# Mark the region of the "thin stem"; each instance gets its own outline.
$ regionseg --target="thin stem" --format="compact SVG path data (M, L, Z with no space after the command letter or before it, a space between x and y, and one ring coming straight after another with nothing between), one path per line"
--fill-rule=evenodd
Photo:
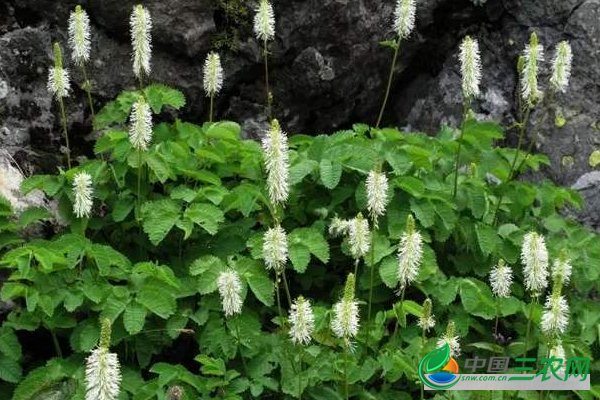
M141 212L141 186L142 166L142 150L138 148L138 167L137 188L137 194L138 208L138 212Z
M400 315L396 314L397 316L393 334L392 339L393 340L394 340L397 334L399 326L399 316ZM400 307L400 311L403 315L404 312L403 307L403 303L405 295L405 291L404 287L401 291Z
M302 370L302 350L303 350L302 346L298 346L299 351L298 352L299 362L298 381L298 395L300 400L301 400L302 396L302 380L301 376Z
M61 348L54 330L50 330L51 335L53 343L56 353L59 358L63 358L63 354Z
M287 280L285 269L284 269L282 273L283 282L284 284L284 288L288 302L289 307L291 307L292 303L290 292Z
M344 381L345 395L345 399L348 400L349 398L348 379L347 380L348 370L348 350L347 346L344 346Z
M280 274L276 273L275 280L276 296L278 311L282 324L284 323L284 319L281 306L280 293L279 279L279 275Z
M59 106L61 115L61 120L63 132L65 138L67 153L67 161L68 167L70 170L71 166L70 147L68 134L67 127L67 119L65 111L64 103L62 97L58 97Z
M369 347L371 332L371 321L372 299L373 295L374 275L375 253L374 249L375 237L376 228L373 220L373 229L371 235L370 261L371 264L370 269L370 274L369 295L368 302L367 325L367 336L366 343L368 349Z
M390 92L397 61L399 53L400 45L400 37L398 37L398 41L396 45L388 79L385 95L379 114L376 124L376 129L378 129L380 125L386 106L389 96Z
M537 298L536 296L534 302L530 303L530 307L527 326L526 331L526 335L524 344L523 357L524 358L526 358L527 354L527 349L529 341L531 328L531 320L532 322L534 304L537 304ZM525 367L525 361L523 361L523 367Z
M263 53L264 61L265 77L266 99L267 100L266 107L267 116L269 123L272 119L272 95L270 89L269 79L268 56L268 43L266 38L263 43Z
M242 348L241 337L239 327L239 315L236 315L235 320L235 326L239 349L240 355L242 362L245 375L248 376L248 373L245 360L243 355L242 352Z
M456 155L455 166L454 186L453 191L453 199L455 199L457 194L458 179L458 175L460 156L462 145L464 133L464 127L468 111L470 107L470 98L467 98L464 103L463 108L463 116L460 129L460 133L458 141L458 147Z
M359 263L360 261L360 259L356 259L355 261L354 272L354 276L357 277Z
M213 121L213 116L214 98L214 92L211 92L210 97L210 101L209 118L209 122L212 123Z
M88 77L86 68L85 63L82 63L81 67L85 82L84 81L84 85L85 91L86 91L92 117L92 121L96 120L95 119L95 111L91 95L91 82Z
M422 342L420 352L420 357L424 356L423 355L426 343L426 330L424 329L422 329ZM421 384L420 386L421 398L423 400L424 398L424 384Z

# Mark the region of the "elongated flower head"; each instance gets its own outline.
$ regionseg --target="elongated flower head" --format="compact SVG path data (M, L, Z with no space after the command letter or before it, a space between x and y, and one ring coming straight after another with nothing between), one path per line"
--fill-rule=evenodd
M506 264L504 260L500 259L497 264L497 265L492 268L490 275L490 281L492 289L493 294L498 297L503 298L509 297L511 293L510 287L513 281L512 268Z
M557 340L555 344L550 348L549 358L554 358L563 361L561 362L556 361L556 362L552 363L553 368L558 369L557 372L559 374L566 374L566 367L567 361L564 349L561 340Z
M570 281L572 269L571 263L566 254L563 250L559 256L554 262L552 270L552 278L554 282L554 286L553 291L561 291L563 285L567 285Z
M402 291L416 279L418 275L422 259L422 237L418 230L416 230L414 218L410 214L407 219L406 229L401 238L398 253L398 275L400 287L400 291Z
M271 128L262 139L262 145L264 153L265 164L267 172L267 184L269 196L272 204L282 204L288 199L289 191L289 175L288 144L287 135L282 131L278 121L274 119L271 124Z
M99 346L91 352L86 361L86 374L85 378L86 386L85 400L115 400L119 397L121 378L120 366L117 355L109 352L110 340L110 323L107 319L102 321L102 328Z
M465 99L469 98L476 97L480 94L481 68L481 64L479 48L477 40L473 39L469 36L466 36L460 46L460 57L462 80L462 84L463 96Z
M404 39L408 37L414 28L415 23L416 9L416 0L397 0L396 7L394 13L394 29L400 38L400 39Z
M221 90L223 83L223 70L222 68L219 54L215 52L210 52L207 56L205 62L203 71L204 77L204 89L208 97L212 96L216 94Z
M370 239L369 224L367 220L359 213L356 218L349 221L348 232L349 237L350 251L354 259L357 260L367 254L370 248Z
M133 11L130 18L130 32L133 51L132 55L133 63L133 69L134 73L138 78L144 75L149 75L151 71L151 53L152 49L151 38L152 21L151 16L148 10L140 4L133 7Z
M75 199L73 207L74 214L79 218L87 217L88 218L91 214L93 202L92 197L93 193L92 180L91 176L85 172L80 172L74 176L73 185L73 191Z
M544 54L542 45L539 44L537 36L534 31L531 35L530 42L526 47L523 54L524 64L521 79L521 92L522 98L532 104L541 98L543 94L539 88L538 83L538 70L540 62L544 61Z
M152 113L149 105L146 101L144 97L140 95L137 101L133 104L130 115L129 140L133 148L137 150L146 151L152 139Z
M428 297L423 304L423 311L421 316L418 321L417 325L423 330L427 331L435 326L435 317L432 311L432 302Z
M269 1L265 0L260 0L259 4L255 11L254 22L254 32L258 40L266 41L274 39L275 34L275 20L273 8Z
M329 235L332 237L338 237L343 235L347 235L349 230L349 222L351 221L341 219L337 216L332 219L329 228Z
M542 316L541 326L543 333L559 335L564 333L568 325L569 319L569 306L564 296L559 293L554 293L547 297Z
M301 296L300 295L292 305L289 318L290 325L290 329L289 333L292 341L297 344L307 345L311 340L311 336L315 328L314 315L310 302L310 301Z
M235 271L230 269L219 274L217 281L218 290L221 298L223 310L226 317L241 313L243 303L241 297L242 285L239 276Z
M348 345L349 344L348 340L356 336L359 328L359 315L358 302L354 299L355 283L355 279L354 274L348 274L343 296L334 306L334 317L331 323L332 330L337 337L347 340Z
M276 225L275 227L271 228L265 233L263 241L263 256L267 269L272 269L277 273L281 273L285 267L288 254L288 246L286 233L280 225Z
M69 43L72 53L72 60L78 65L82 65L88 62L90 58L91 43L90 24L89 18L85 10L82 9L80 5L76 5L75 11L71 12L68 25Z
M373 170L369 172L366 182L367 198L367 205L372 221L376 224L379 217L384 216L388 202L388 181L386 173Z
M571 47L568 41L561 41L557 46L552 67L552 75L550 81L555 90L564 93L566 92L571 74L572 56L572 52Z
M455 325L453 321L449 321L446 332L443 335L437 342L436 348L440 348L446 344L448 344L450 351L450 357L458 357L461 352L459 338L455 332Z
M47 86L49 91L57 98L63 98L68 96L71 89L69 75L67 70L63 68L62 55L61 49L59 43L54 43L54 60L55 62L54 67L49 68L49 73Z
M526 289L532 292L535 298L547 287L548 281L548 255L545 243L544 237L536 232L529 232L524 237L521 252L521 259L524 266L523 270Z

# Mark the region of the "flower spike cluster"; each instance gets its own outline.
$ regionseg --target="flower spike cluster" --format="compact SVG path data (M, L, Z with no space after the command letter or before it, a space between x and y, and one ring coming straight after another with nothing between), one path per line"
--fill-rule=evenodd
M561 41L557 46L552 67L552 75L550 81L555 90L564 93L566 92L568 86L571 73L572 55L572 51L569 42L565 41Z
M265 135L262 140L266 169L268 174L267 181L268 192L272 205L282 204L287 201L289 193L289 175L288 144L287 135L282 131L278 121L274 119L271 124L271 128Z
M152 139L152 113L149 105L143 96L140 95L137 101L133 104L130 115L129 138L132 147L140 151L146 151Z
M477 40L473 39L469 36L466 36L460 46L460 58L462 81L462 88L464 99L476 97L481 93L479 87L481 79L481 64L479 48Z
M350 273L347 278L344 293L342 299L335 304L333 309L334 313L334 317L331 323L331 328L334 334L339 338L344 339L347 345L350 346L350 340L357 335L359 327L359 316L358 303L354 297L355 287L355 278L354 274Z
M139 78L144 75L149 75L151 71L151 53L152 49L151 38L152 20L149 11L139 3L133 9L130 19L130 29L133 52L132 56L133 62L133 69L135 76Z
M569 320L569 307L565 297L559 293L554 293L547 297L541 323L542 331L547 334L557 334L555 335L563 334L566 330Z
M455 357L459 356L461 352L459 338L455 333L456 329L455 324L452 320L448 324L446 332L443 335L438 341L436 347L439 348L448 343L450 350L450 357Z
M255 11L254 22L254 32L258 40L266 41L274 39L275 34L275 20L273 8L269 1L265 0L260 0L259 4Z
M55 66L49 69L48 81L47 85L48 89L57 99L67 97L71 89L68 71L63 67L62 54L59 43L55 43L54 48Z
M90 22L89 18L85 10L82 9L80 5L76 5L75 11L71 12L68 23L69 45L72 51L72 60L78 65L82 65L88 62L90 58L91 43Z
M74 176L73 185L73 191L75 199L73 207L74 214L79 218L87 217L88 219L91 214L93 202L92 197L93 196L92 179L88 173L84 172L80 172Z
M223 310L226 317L241 313L243 302L241 297L242 285L238 273L231 269L230 270L221 272L218 277L217 282L218 290L221 298Z
M294 344L298 344L307 345L311 340L311 336L315 328L314 314L309 300L305 299L300 295L291 306L290 317L289 315L290 329L289 334L291 339Z
M203 71L204 78L203 83L204 88L205 92L208 97L216 95L221 89L223 84L223 68L222 68L219 54L215 52L210 52L207 56L204 66Z
M428 331L434 327L435 327L435 317L432 312L432 303L431 299L427 298L423 304L423 312L421 316L418 321L417 325L424 331Z
M490 281L492 289L493 294L497 297L504 298L509 297L511 292L510 287L513 281L512 270L511 266L507 266L504 260L500 259L497 265L492 268L490 275Z
M120 366L117 355L109 352L111 331L111 325L109 319L103 319L102 324L99 346L91 352L86 361L86 369L85 373L86 391L85 400L116 400L119 396L121 380Z
M348 228L348 239L350 246L350 251L354 259L357 260L367 254L370 248L370 241L369 224L367 220L359 213L356 218L349 221Z
M548 286L548 254L543 236L535 232L529 232L524 237L521 252L521 259L524 266L523 273L524 273L526 289L532 293L535 298Z
M527 101L532 104L539 100L543 94L539 88L538 83L538 70L540 62L544 61L544 53L542 45L538 44L538 39L535 32L531 34L530 42L524 50L523 59L524 64L522 69L521 84L521 93L523 100Z
M400 292L404 291L406 287L410 285L418 276L422 258L422 238L420 233L415 227L415 222L413 217L410 214L407 219L406 229L401 238L398 253L398 275L400 287Z
M397 0L396 7L394 13L394 30L398 35L400 39L404 39L408 37L414 28L416 16L416 0Z
M367 200L367 207L371 217L371 219L377 228L377 222L378 218L384 215L389 200L388 197L388 180L385 173L374 170L369 172L366 182Z
M263 241L263 256L267 269L273 270L278 274L284 270L288 255L288 251L287 236L285 230L279 225L274 226L276 227L271 228L265 233Z

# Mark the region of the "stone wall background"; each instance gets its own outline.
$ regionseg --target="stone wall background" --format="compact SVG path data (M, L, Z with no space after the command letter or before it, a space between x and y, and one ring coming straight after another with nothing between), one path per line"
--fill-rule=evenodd
M600 0L489 0L481 7L468 0L418 0L417 29L402 47L400 62L384 124L435 133L442 124L456 125L461 113L460 79L456 48L467 33L479 39L484 67L483 94L473 105L480 116L510 123L515 112L516 80L515 63L532 30L537 31L547 58L543 74L546 81L554 46L559 40L570 39L574 55L573 75L568 93L557 98L557 105L539 109L532 115L530 131L539 129L538 150L548 155L553 163L532 179L548 178L580 190L588 202L585 210L577 216L591 227L600 227L600 174L587 162L591 153L600 146ZM392 26L393 0L273 0L277 21L277 37L270 47L275 114L288 132L317 134L345 128L356 122L374 123L382 97L392 52L379 46L380 41L393 38ZM204 120L208 106L202 90L201 69L207 51L220 46L226 77L224 89L216 103L217 117L239 121L248 137L256 137L265 125L263 75L260 49L250 30L255 0L146 0L154 21L153 80L176 86L185 92L188 103L181 116L197 123ZM5 0L0 3L0 148L14 159L26 173L56 170L60 141L60 124L57 107L46 90L47 69L52 63L52 42L58 40L65 46L68 14L78 2L69 0ZM131 71L128 18L135 0L84 0L79 2L90 14L93 32L92 63L89 67L97 108L125 88L134 88L135 82ZM67 104L75 155L91 154L90 121L83 91L77 87ZM558 128L554 121L557 112L566 118L566 125ZM71 67L74 82L82 82L79 72ZM514 133L509 133L508 142L514 144Z

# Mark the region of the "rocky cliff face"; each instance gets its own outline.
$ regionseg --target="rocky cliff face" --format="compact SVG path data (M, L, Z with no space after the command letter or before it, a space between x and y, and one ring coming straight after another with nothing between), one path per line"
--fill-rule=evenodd
M457 48L462 36L469 34L479 38L483 59L484 91L473 107L481 116L511 122L515 113L516 80L515 63L532 30L537 31L550 61L555 43L568 38L572 45L575 60L570 90L532 114L530 132L539 130L538 150L548 154L553 164L541 173L565 185L573 185L589 200L586 210L579 216L591 226L600 227L600 174L589 165L588 157L600 144L600 0L489 0L481 7L467 0L422 0L418 2L417 29L403 45L391 101L383 121L387 124L435 133L442 123L456 125L461 113L460 77L458 71ZM319 133L349 126L358 120L373 124L382 96L392 54L378 42L393 38L391 17L395 1L349 0L273 0L277 21L277 37L270 47L275 114L289 132ZM241 122L247 135L255 136L265 124L261 51L250 30L255 1L239 0L149 0L145 2L154 18L153 39L155 43L152 80L180 87L189 99L183 116L193 121L203 121L208 108L202 91L201 70L206 52L220 46L226 73L226 84L216 103L217 116ZM68 13L78 3L70 0L10 0L0 3L0 143L25 169L54 170L60 141L58 112L46 89L47 68L52 62L51 45L56 39L65 44ZM91 17L93 32L93 61L90 67L95 101L99 106L125 88L135 86L130 63L128 17L134 1L126 0L80 1ZM77 89L67 104L76 156L90 153L90 120L82 90ZM74 81L81 82L80 73L72 67ZM557 116L566 119L564 126L556 123Z

